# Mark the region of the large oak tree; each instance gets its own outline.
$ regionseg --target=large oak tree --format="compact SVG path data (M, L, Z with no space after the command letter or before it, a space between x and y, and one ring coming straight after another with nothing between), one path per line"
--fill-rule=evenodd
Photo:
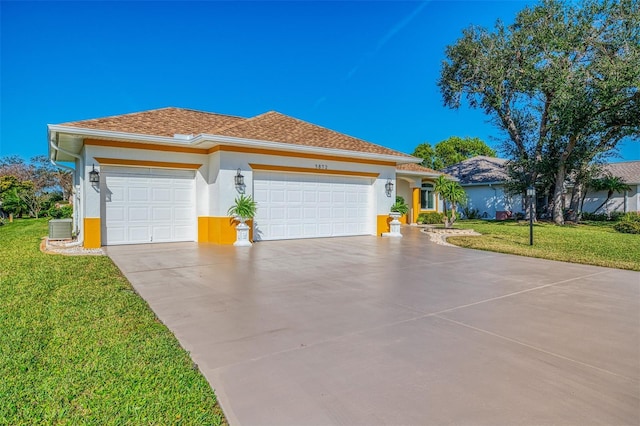
M455 44L448 47L438 83L446 106L458 109L464 97L472 108L482 109L506 136L504 150L513 161L511 169L519 176L521 187L539 183L541 175L546 175L545 189L553 191L553 215L555 223L563 223L562 201L565 179L601 153L614 149L623 138L640 139L640 3L634 0L595 1L589 0L578 3L565 3L555 0L545 0L535 6L526 8L517 14L514 24L507 26L498 21L492 31L474 26L465 29L462 36Z

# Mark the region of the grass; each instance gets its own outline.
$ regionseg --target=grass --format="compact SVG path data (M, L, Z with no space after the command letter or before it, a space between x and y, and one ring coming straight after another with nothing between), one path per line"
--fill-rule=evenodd
M155 316L146 303L136 293L108 257L50 255L39 252L40 238L47 233L47 220L19 220L0 228L0 424L22 425L43 424L185 424L210 425L227 424L208 383L172 334Z
M559 226L547 223L534 223L534 246L529 246L529 223L519 223L512 221L496 222L477 220L464 220L456 222L456 228L471 228L483 235L479 237L450 237L447 241L462 247L506 253L562 261L640 271L640 235L618 233L612 227L614 223L598 222L584 224Z

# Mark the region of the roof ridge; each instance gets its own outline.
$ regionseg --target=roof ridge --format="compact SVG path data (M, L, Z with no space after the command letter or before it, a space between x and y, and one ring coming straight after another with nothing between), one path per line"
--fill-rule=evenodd
M116 114L97 118L76 120L65 122L68 123L73 123L90 121L94 121L117 118L124 117L128 117L150 113L168 110L181 111L187 111L202 114L216 116L221 116L234 118L247 119L244 117L231 115L227 114L223 114L212 112L204 111L188 108L170 106L153 109L120 114Z
M88 121L92 121L108 119L116 118L126 116L132 116L152 112L171 109L180 109L175 107L162 107L158 108L149 110L130 112L131 113L115 114L111 115L97 118L84 119L68 121L64 123L72 123Z

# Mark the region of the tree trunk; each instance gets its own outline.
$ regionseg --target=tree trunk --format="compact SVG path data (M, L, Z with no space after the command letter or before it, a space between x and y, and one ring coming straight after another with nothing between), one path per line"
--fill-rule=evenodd
M564 198L563 189L565 177L565 166L562 162L558 167L556 174L555 185L553 196L553 221L558 225L564 225L563 196Z
M569 220L573 222L577 223L580 218L581 214L581 201L582 197L583 185L576 182L573 187L569 209Z
M593 213L595 213L604 206L606 205L612 196L613 195L613 191L608 191L607 196L604 202L593 211Z

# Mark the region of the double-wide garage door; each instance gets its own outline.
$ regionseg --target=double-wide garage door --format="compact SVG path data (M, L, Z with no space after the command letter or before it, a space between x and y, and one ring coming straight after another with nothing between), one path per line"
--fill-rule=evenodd
M258 205L257 215L254 221L254 240L272 240L340 236L362 235L371 234L372 218L372 186L371 179L340 176L267 172L255 172L253 184L254 188L254 198Z
M102 236L104 245L131 244L157 242L195 241L196 237L194 171L147 168L102 167L103 177L101 191Z

